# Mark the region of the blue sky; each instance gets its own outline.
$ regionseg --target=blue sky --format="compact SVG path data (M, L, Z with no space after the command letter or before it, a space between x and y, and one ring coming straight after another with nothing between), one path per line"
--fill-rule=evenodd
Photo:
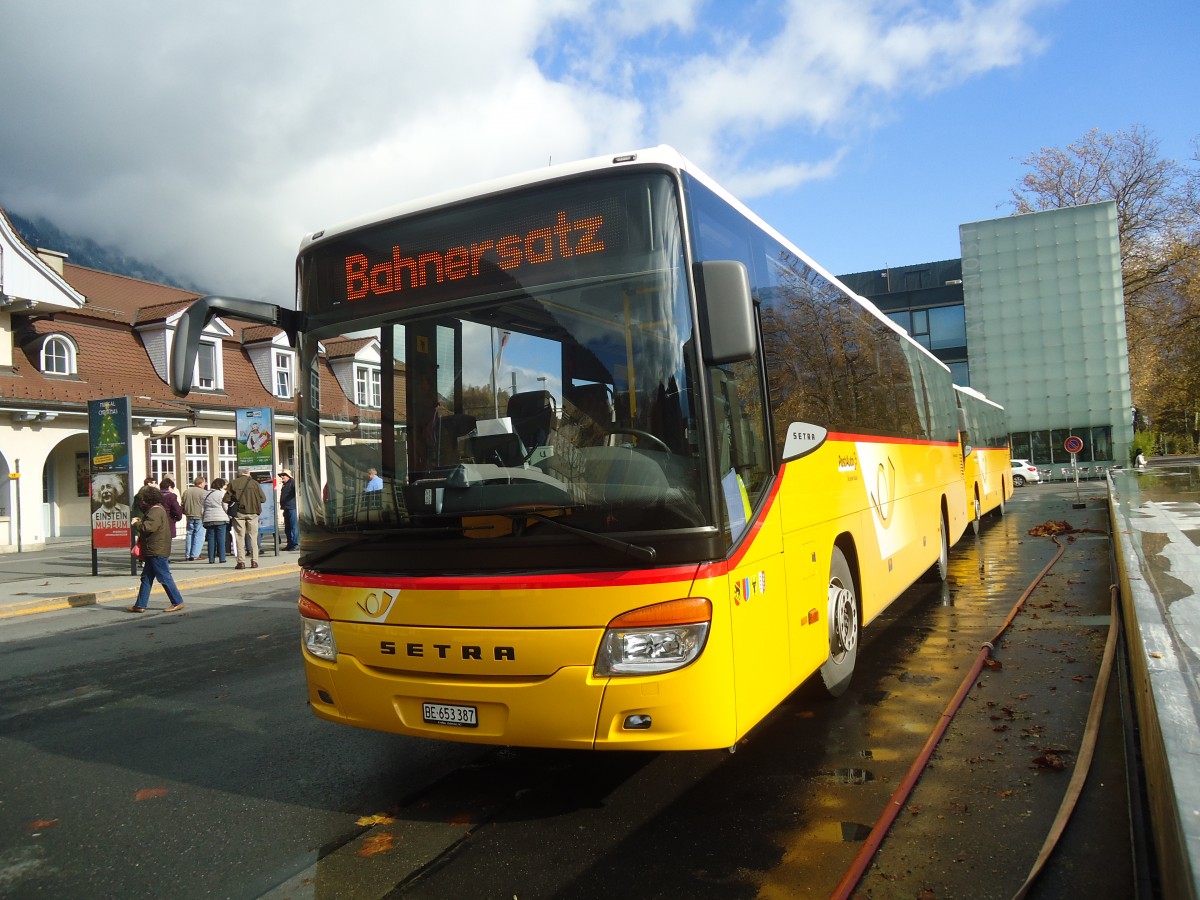
M718 0L505 0L445 0L433 5L348 0L335 8L312 0L262 4L215 0L201 7L141 0L0 2L0 204L117 248L215 291L291 303L294 255L303 234L362 214L452 187L558 162L662 143L674 144L834 274L959 256L958 224L1008 214L1009 191L1023 174L1021 160L1042 146L1065 146L1093 128L1113 132L1141 124L1160 140L1163 155L1186 161L1199 134L1200 2L1177 0L1132 4L1095 0Z

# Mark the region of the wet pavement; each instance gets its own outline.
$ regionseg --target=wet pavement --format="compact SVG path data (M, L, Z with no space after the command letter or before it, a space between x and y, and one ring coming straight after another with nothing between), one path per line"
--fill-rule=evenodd
M90 539L58 539L44 549L0 554L0 619L49 612L100 603L128 603L137 597L140 574L131 574L127 551L104 550L99 555L96 575L92 575L92 552ZM184 561L182 541L176 541L171 566L172 573L186 600L188 588L242 582L289 573L294 574L299 585L298 553L264 549L260 555L260 568L236 570L231 556L226 563L208 564L207 559ZM163 609L168 605L162 587L156 583L150 602L150 610Z
M1113 516L1118 539L1117 559L1146 778L1146 795L1156 838L1157 859L1165 896L1192 897L1200 896L1200 550L1200 465L1158 462L1145 472L1124 472L1113 479Z
M821 703L803 686L740 744L736 754L569 754L499 748L395 810L398 841L439 823L445 847L395 875L395 896L608 897L616 884L635 897L828 897L861 852L871 832L986 641L994 642L990 663L974 679L923 773L852 893L857 897L1011 897L1022 883L1053 823L1077 764L1112 616L1113 559L1117 558L1130 656L1104 690L1095 755L1075 812L1029 897L1195 896L1198 801L1196 685L1197 586L1200 581L1200 468L1159 466L1147 473L1117 472L1111 519L1105 481L1019 488L1004 517L988 516L978 538L968 533L951 554L950 583L917 585L867 629L852 689L836 703ZM75 555L58 547L20 559L0 555L0 618L97 602L130 602L138 579L120 571L92 577L87 543ZM173 561L180 587L295 573L297 554L266 554L258 571ZM357 864L334 851L304 877L318 880ZM1024 591L1059 552L1064 549L997 639L996 634ZM1069 526L1056 540L1029 531L1055 521ZM1139 706L1140 746L1128 707L1131 694ZM1152 829L1158 839L1157 855L1141 844ZM151 607L166 605L158 588Z

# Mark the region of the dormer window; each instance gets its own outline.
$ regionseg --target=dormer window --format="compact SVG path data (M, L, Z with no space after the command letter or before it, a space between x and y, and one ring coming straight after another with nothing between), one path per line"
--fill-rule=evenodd
M45 374L66 376L76 374L76 349L73 341L61 335L51 335L43 341L40 354L40 370Z
M355 365L356 403L362 407L377 408L381 407L381 377L380 368L373 366Z
M273 364L275 391L276 396L282 399L289 399L293 396L294 388L293 355L289 352L276 350L273 354L274 366Z
M197 367L195 381L196 387L203 390L218 390L221 385L220 358L218 352L218 345L213 342L202 341L198 346Z

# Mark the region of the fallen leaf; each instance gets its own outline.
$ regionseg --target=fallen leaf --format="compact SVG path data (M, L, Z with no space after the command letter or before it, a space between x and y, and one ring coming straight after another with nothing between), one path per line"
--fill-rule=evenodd
M356 825L364 827L379 825L386 825L395 824L396 818L381 813L362 817L356 820Z
M363 842L363 846L356 852L359 857L368 858L394 849L394 836L388 832L382 832L368 836Z
M39 832L57 826L59 819L55 818L51 819L37 820L28 825L29 832Z
M170 791L164 787L157 787L155 788L143 788L138 790L135 795L135 801L139 801L158 798L166 796Z
M1043 768L1055 770L1062 770L1067 767L1062 758L1055 754L1048 753L1033 759L1033 766L1039 768Z

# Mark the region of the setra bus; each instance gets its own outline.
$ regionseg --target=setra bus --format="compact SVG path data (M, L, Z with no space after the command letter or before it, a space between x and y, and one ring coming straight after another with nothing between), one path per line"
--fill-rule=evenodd
M731 747L807 678L833 697L845 692L858 656L861 629L926 572L945 578L948 554L970 521L955 395L948 368L673 150L666 146L559 166L432 197L305 237L297 259L297 311L218 296L199 299L177 324L170 381L181 396L191 384L200 332L215 314L282 326L299 350L297 405L302 644L310 707L320 718L370 729L465 742L564 748L676 750Z
M979 392L968 387L954 385L959 410L960 424L960 438L964 462L964 481L968 513L974 533L978 535L982 515L994 510L1003 516L1007 498L1012 496L1011 470L1007 422L1003 408Z

